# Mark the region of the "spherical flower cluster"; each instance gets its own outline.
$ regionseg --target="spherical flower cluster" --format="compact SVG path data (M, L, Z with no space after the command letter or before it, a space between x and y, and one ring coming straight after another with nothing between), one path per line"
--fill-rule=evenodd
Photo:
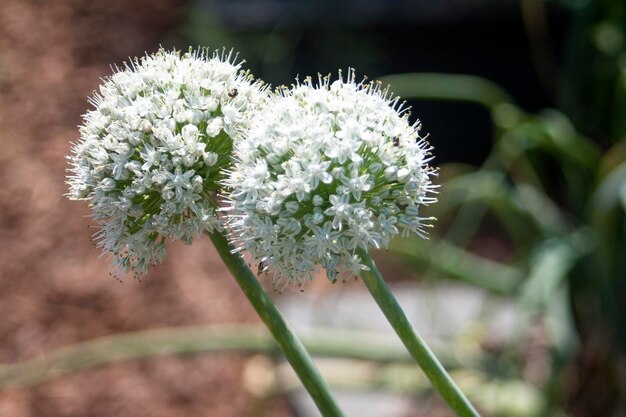
M70 156L69 199L90 201L93 217L101 228L94 238L98 246L114 256L113 265L117 275L133 271L138 275L146 273L149 265L159 263L165 256L164 241L168 238L189 243L202 232L220 228L221 224L215 212L215 197L226 168L230 165L233 143L249 119L248 113L267 99L266 90L248 74L240 70L241 65L231 53L217 52L211 54L203 50L183 54L161 50L155 54L134 60L105 80L91 101L96 109L86 113L80 131L80 140L73 148Z
M238 251L249 252L261 270L268 270L278 282L302 284L321 264L330 280L335 281L341 272L358 276L365 267L358 253L358 249L387 247L391 237L400 233L407 235L412 232L422 236L426 219L420 215L420 206L434 202L434 186L430 180L435 171L429 167L430 147L419 134L420 122L412 124L396 98L390 98L379 84L355 82L352 70L346 78L331 82L328 78L320 79L316 86L310 78L289 90L283 88L268 107L256 113L244 138L235 146L235 162L229 176L224 180L228 195L229 228Z

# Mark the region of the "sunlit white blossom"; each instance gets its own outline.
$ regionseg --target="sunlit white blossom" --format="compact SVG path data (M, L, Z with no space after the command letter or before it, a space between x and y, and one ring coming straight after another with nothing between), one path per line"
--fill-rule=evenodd
M280 89L266 108L255 113L243 138L235 147L235 161L231 173L224 181L230 202L225 209L229 217L229 229L238 251L250 253L261 269L270 272L276 283L301 284L312 276L318 264L324 268L329 279L335 281L343 270L346 276L359 275L365 268L357 249L385 248L393 235L415 233L422 236L429 220L420 215L421 207L434 201L433 169L429 167L430 146L419 134L420 122L409 123L407 111L377 83L354 82L354 72L350 71L347 77L332 82L327 78L320 78L316 85L310 78L292 87Z
M92 209L92 216L101 228L94 236L98 246L114 257L113 264L116 276L132 271L137 275L146 274L149 265L161 262L165 256L165 239L180 240L190 244L199 234L222 227L215 211L215 192L219 189L224 169L230 165L232 148L247 120L249 112L261 104L267 97L266 90L247 73L241 70L241 65L231 53L224 52L190 51L184 54L161 50L155 54L133 60L107 78L90 100L95 108L85 114L79 140L68 159L71 166L68 179L70 199L88 201Z

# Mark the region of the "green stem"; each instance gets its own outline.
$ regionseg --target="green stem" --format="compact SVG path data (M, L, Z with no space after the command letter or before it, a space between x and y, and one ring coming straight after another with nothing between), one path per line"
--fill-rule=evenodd
M11 363L0 363L0 389L33 386L87 369L104 366L125 361L138 360L166 355L181 356L220 352L260 353L273 354L278 351L272 336L263 328L257 325L243 324L213 324L211 325L154 329L131 332L97 338L62 347L34 358ZM307 350L312 354L324 357L357 359L366 361L389 362L404 361L412 359L404 349L386 339L381 339L377 333L346 329L312 328L300 337ZM461 365L452 352L440 352L446 365L458 369ZM476 368L488 358L481 354L464 361L464 365Z
M453 101L463 101L477 104L494 111L499 104L513 104L514 102L510 95L498 85L484 78L469 75L453 74L418 73L407 73L403 74L389 75L379 78L382 83L390 85L394 93L406 99L423 99Z
M228 242L224 235L219 233L210 233L209 236L222 259L244 293L269 330L276 342L324 417L340 417L344 416L331 394L328 386L322 377L302 343L290 328L273 302L240 256L233 253L233 248Z
M412 326L402 309L389 289L369 254L364 249L359 249L359 255L370 271L363 271L361 277L367 288L401 340L411 355L418 364L434 386L440 393L453 411L460 417L479 417L479 414L454 382L433 353Z

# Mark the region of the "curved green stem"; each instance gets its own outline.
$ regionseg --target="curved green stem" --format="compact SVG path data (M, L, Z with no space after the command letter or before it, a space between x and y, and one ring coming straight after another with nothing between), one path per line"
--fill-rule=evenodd
M324 417L344 417L329 389L302 343L290 328L273 302L240 256L233 253L233 248L228 242L224 235L216 232L208 234L220 256L244 293L269 330L276 342Z
M240 324L212 324L208 325L153 329L110 335L72 344L46 353L38 357L11 363L0 363L0 389L33 386L87 369L105 366L125 361L138 360L168 355L173 356L197 355L206 353L237 352L245 354L260 353L273 354L277 352L277 347L271 334L260 325ZM345 358L383 363L412 360L403 348L373 332L348 329L312 328L300 337L309 352L320 357ZM439 352L446 366L458 369L461 365L451 352ZM474 369L479 368L479 364L487 359L480 355L463 361L466 367L469 361Z
M484 78L469 75L455 74L411 73L388 75L378 79L384 84L389 84L394 92L405 99L423 99L453 101L463 101L477 104L493 111L499 104L513 104L514 102L510 95L498 85Z
M380 273L377 269L371 257L365 250L359 249L359 255L369 270L362 272L361 277L367 288L401 340L411 355L457 416L462 417L479 417L479 414L451 378L434 354L414 329L400 306L386 284Z

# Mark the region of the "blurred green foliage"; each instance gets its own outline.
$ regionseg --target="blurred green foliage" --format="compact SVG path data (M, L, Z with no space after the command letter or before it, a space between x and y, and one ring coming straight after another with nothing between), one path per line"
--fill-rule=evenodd
M559 109L547 109L535 114L526 113L498 86L486 80L468 76L427 74L401 74L381 78L395 93L406 99L468 101L482 106L489 112L493 125L493 147L485 163L479 167L448 163L441 167L442 184L439 204L430 207L428 215L436 215L446 232L430 240L396 241L392 249L415 264L440 276L460 280L514 300L519 307L519 340L529 339L538 322L542 324L551 345L550 375L542 382L546 403L537 415L619 416L626 412L626 153L626 2L603 0L570 5L573 21L565 62L561 70ZM465 249L481 232L481 225L495 223L509 247L509 262L493 262ZM517 357L520 364L525 353L519 344L502 353ZM520 366L518 377L523 379Z

